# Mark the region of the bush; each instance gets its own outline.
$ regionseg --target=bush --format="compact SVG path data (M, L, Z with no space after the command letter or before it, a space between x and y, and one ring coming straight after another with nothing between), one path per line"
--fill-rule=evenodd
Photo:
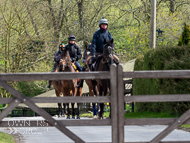
M134 68L135 71L140 70L183 70L190 69L190 47L184 46L180 47L174 46L168 47L170 46L164 46L166 47L161 47L147 51L143 58L141 57L137 58ZM190 80L188 79L134 79L133 85L133 89L134 95L149 95L170 94L186 94L190 93ZM136 103L137 111L141 111L162 112L170 112L170 114L180 114L190 108L190 102L179 102L175 103L173 102L169 103L163 102L165 103L158 102L160 103Z
M184 26L183 31L180 37L180 39L178 43L179 46L186 45L188 45L190 42L190 26L186 24L184 24Z

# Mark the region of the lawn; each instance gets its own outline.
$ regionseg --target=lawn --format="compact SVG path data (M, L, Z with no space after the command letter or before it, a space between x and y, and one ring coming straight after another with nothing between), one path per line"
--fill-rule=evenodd
M10 135L0 132L0 143L15 143L16 141L14 137Z

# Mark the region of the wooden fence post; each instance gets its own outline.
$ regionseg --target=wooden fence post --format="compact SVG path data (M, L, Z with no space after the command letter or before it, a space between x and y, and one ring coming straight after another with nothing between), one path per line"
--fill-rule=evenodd
M112 66L111 64L110 73L111 77L110 80L111 96L111 118L112 134L112 142L114 143L118 143L118 126L117 121L118 123L117 118L118 120L117 107L117 68L115 64L113 64Z
M123 67L120 63L117 68L117 87L118 85L117 92L118 96L117 97L118 101L117 106L118 104L117 110L118 108L118 143L124 143L124 92L123 83L124 85L123 78Z

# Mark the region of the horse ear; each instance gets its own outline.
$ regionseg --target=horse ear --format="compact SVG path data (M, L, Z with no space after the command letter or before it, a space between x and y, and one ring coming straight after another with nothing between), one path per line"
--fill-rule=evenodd
M114 42L113 38L109 41L112 43Z
M105 38L104 39L104 44L108 43L107 42Z

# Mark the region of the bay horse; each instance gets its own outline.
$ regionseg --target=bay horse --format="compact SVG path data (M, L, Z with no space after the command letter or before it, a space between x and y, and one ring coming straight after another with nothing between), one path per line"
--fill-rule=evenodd
M110 71L110 66L114 63L118 64L119 63L119 59L115 56L113 52L114 52L114 41L112 38L110 41L106 41L104 38L104 44L102 57L98 67L96 67L96 71ZM106 96L110 90L110 80L108 79L99 79L97 80L98 84L98 88L100 96ZM100 107L99 118L101 119L103 118L104 108L104 103L100 103ZM110 119L111 117L111 109L110 111ZM111 103L110 105L110 110L111 108Z
M62 92L64 96L81 96L82 92L82 88L76 88L77 83L77 79L73 79L71 80L61 80L60 86L62 86L60 91ZM59 66L59 71L64 72L75 72L75 70L74 66L71 61L70 57L69 52L68 50L64 50L61 52ZM64 113L66 110L66 105L67 107L67 119L70 119L70 116L69 103L65 103L67 104L63 104L64 108ZM74 104L75 103L71 103L72 107L72 118L75 119ZM77 119L80 119L79 112L79 103L77 103ZM58 105L59 107L59 102Z
M63 86L61 80L54 80L53 79L52 84L55 90L55 93L57 97L61 97L61 96L63 93ZM64 109L64 113L63 112L63 111L61 103L58 103L58 107L59 111L58 117L62 117L63 115L64 114L66 114L65 107L66 109L66 104L63 104ZM58 62L57 61L54 65L54 72L59 72L60 70L60 66Z
M89 91L89 95L91 96L95 96L93 95L99 96L97 85L97 84L96 80L88 79L85 80L87 85L88 85ZM85 45L86 49L85 56L85 72L89 72L90 70L89 65L91 61L88 60L92 58L92 54L91 53L89 48L88 50L88 45ZM93 119L97 119L97 113L99 109L99 105L98 103L96 108L96 103L92 103L93 113Z

